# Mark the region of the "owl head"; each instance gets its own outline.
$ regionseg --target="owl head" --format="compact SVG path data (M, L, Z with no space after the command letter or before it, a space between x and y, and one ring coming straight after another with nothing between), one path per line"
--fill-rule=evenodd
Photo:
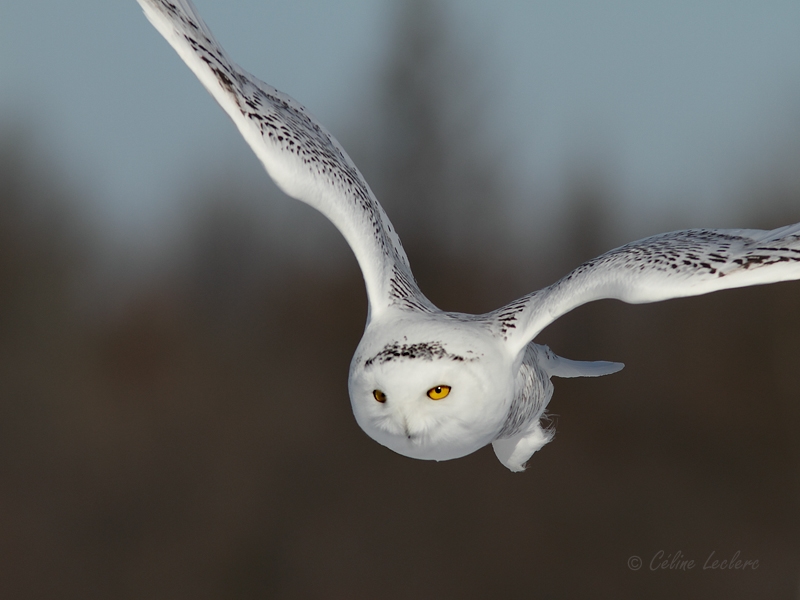
M357 421L363 430L377 442L403 455L419 459L446 460L460 457L473 452L491 442L497 434L507 414L513 393L512 361L497 340L472 324L455 327L443 327L436 323L416 323L402 326L402 335L392 335L397 328L368 327L351 364L349 389L352 407Z

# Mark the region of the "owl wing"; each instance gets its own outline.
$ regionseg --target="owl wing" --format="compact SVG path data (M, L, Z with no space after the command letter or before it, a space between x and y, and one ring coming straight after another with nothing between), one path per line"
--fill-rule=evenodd
M493 316L503 331L512 352L518 352L545 327L572 309L594 300L612 298L631 303L645 303L704 294L719 290L800 279L800 223L770 231L696 229L661 234L630 243L606 253L581 265L553 285L523 297L495 312Z
M400 240L388 218L361 174L336 139L298 102L249 74L232 61L218 43L189 0L138 0L148 19L176 51L229 116L277 185L288 195L306 203L323 213L342 233L354 253L362 271L373 316L393 305L421 308L431 305L418 289Z

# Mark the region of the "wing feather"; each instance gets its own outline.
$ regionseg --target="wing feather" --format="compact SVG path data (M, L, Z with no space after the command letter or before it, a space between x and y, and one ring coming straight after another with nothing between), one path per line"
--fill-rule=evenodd
M138 0L148 19L176 51L230 117L275 182L285 193L314 207L330 219L343 235L355 254L365 280L372 316L392 305L429 307L429 303L418 289L401 243L388 218L361 174L338 142L305 108L290 97L249 74L233 62L218 43L189 0Z
M543 329L562 315L581 305L594 300L611 298L631 303L645 303L704 294L720 290L800 279L800 223L769 231L694 229L661 234L624 245L583 264L554 284L520 299L495 312L494 316L505 334L512 352L518 352Z

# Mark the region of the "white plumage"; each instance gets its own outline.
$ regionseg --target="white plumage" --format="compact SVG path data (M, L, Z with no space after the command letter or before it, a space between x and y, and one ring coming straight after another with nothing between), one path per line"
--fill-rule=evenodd
M340 145L299 103L244 71L228 58L189 0L138 0L149 20L178 53L234 122L277 185L287 194L316 208L332 221L350 245L363 273L370 305L366 329L350 365L349 388L352 407L358 423L371 438L403 455L421 459L445 460L464 456L492 442L499 460L511 470L520 472L531 455L553 436L539 424L553 391L551 377L602 376L622 369L619 363L570 361L531 341L544 327L579 305L598 299L614 298L633 303L652 302L745 286L800 279L800 223L771 231L698 229L661 234L622 246L583 264L556 283L482 316L439 311L418 289L400 240L365 180Z

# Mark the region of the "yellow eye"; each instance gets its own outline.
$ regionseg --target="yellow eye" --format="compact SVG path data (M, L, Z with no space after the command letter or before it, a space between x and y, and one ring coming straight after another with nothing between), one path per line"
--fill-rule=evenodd
M448 396L452 387L445 385L439 385L427 391L427 396L433 400L440 400Z
M373 395L376 401L380 402L381 403L385 403L387 399L386 395L380 390L375 390L373 391Z

